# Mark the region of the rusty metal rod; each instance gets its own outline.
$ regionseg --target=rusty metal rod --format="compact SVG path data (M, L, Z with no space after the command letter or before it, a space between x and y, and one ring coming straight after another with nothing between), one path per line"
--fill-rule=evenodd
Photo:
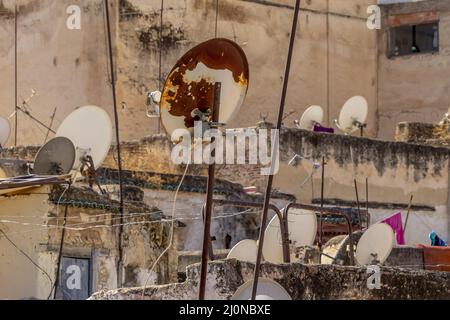
M286 66L280 104L279 108L277 125L276 127L278 135L281 128L283 119L289 79L292 58L296 35L298 18L300 7L300 0L296 0L296 3L294 11L291 33ZM257 258L255 266L253 287L252 290L251 300L255 300L256 298L259 275L259 271L262 258L262 251L264 240L265 229L267 222L267 217L273 185L274 173L271 171L268 178L261 223L258 248ZM279 140L277 135L275 141L272 141L273 150L272 155L272 163L271 161L272 168L275 164L275 153L278 157Z
M369 211L369 189L368 178L366 178L366 210L368 214ZM370 222L369 219L366 222L367 228L369 228L370 227L369 222Z
M363 229L362 224L361 210L359 198L358 188L357 184L357 180L355 178L354 181L354 185L356 197L358 213L358 216L360 228L361 230Z
M122 240L124 216L123 182L122 175L122 165L119 127L119 120L117 107L116 84L116 79L115 77L113 47L112 43L111 30L109 8L109 1L105 0L104 4L105 6L106 24L107 30L108 46L109 64L111 75L111 83L113 104L114 112L115 130L115 134L117 146L117 156L119 185L120 215L120 224L118 238L118 244L119 258L117 266L117 272L118 286L121 287L122 285L122 270L121 265L123 261Z
M214 159L208 167L208 172L207 191L205 211L204 228L203 237L202 254L200 278L199 291L199 300L205 300L205 294L207 271L208 264L209 248L211 240L210 231L213 202L213 192L215 180L215 159ZM215 83L214 90L214 105L213 109L212 122L219 123L219 115L221 92L221 83ZM211 157L215 158L215 148L213 148L211 152ZM214 143L214 138L211 139L211 144Z
M411 193L409 204L408 206L406 219L405 224L403 230L406 235L406 230L409 218L412 205L413 197L413 196Z
M18 102L18 63L17 59L18 55L18 38L17 34L18 30L18 19L17 2L15 5L15 17L14 28L15 32L14 39L14 68L15 80L14 89L15 95L14 100L15 106L14 123L15 121L14 138L14 144L17 148L18 130L18 116L17 112Z
M321 196L320 211L322 214L324 207L324 194L325 174L325 157L322 157L322 165L321 184ZM319 250L322 251L322 247L323 243L322 238L323 232L322 215L320 215L319 222Z

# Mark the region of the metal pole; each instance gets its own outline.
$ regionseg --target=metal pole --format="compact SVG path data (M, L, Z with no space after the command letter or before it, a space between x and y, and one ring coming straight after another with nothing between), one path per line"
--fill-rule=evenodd
M324 207L324 193L325 173L325 157L322 157L322 166L321 185L321 208L319 220L319 250L322 251L322 247L323 243L322 242L323 230L323 226L322 215Z
M14 28L15 30L14 43L15 43L14 47L15 67L14 66L15 72L15 90L14 88L15 96L14 100L15 108L15 116L14 114L15 119L14 120L15 124L14 139L14 143L16 147L17 145L18 131L18 116L17 112L18 102L18 77L17 79L18 73L18 62L17 60L18 52L17 48L18 44L18 39L17 35L18 27L18 19L17 4L15 4L15 24Z
M413 195L411 195L408 207L406 219L405 224L403 230L404 228L404 233L406 233L406 229L408 222L410 214L410 212L412 204L413 199Z
M366 211L368 215L369 212L369 189L368 178L366 178ZM367 224L367 228L369 228L369 220L368 218L366 222Z
M362 231L362 224L361 211L359 197L358 189L357 185L357 181L358 180L354 179L354 184L356 196L357 206L358 210L359 224Z
M205 211L204 226L203 238L201 266L200 279L199 296L199 300L205 300L205 292L207 272L209 251L209 246L211 242L210 229L211 223L211 219L213 203L213 192L215 180L215 160L208 166L208 172L207 191ZM221 83L215 83L214 90L214 103L212 121L217 123L219 120L220 98L221 92ZM215 159L215 147L211 152L211 157ZM214 143L214 139L215 138L211 139L211 143Z
M159 87L159 91L162 91L163 84L161 83L163 82L162 77L162 59L163 53L162 55L163 45L163 39L162 41L163 33L163 22L164 4L164 0L161 0L160 17L160 22L159 43L160 47L159 54L159 70L158 79ZM161 131L161 118L159 115L158 120L158 132L160 135Z
M118 280L118 284L119 288L122 284L121 273L121 266L123 257L122 246L122 240L124 212L123 188L122 173L121 150L120 144L119 125L119 121L117 108L116 87L115 88L116 82L114 68L112 42L110 21L109 10L109 1L105 0L106 20L107 27L108 45L109 60L110 64L111 76L111 81L113 104L114 109L115 131L117 147L117 157L119 176L120 209L120 214L119 241L118 247L119 251L118 272L117 271Z
M50 122L49 127L51 130L51 128L53 124L57 109L58 108L55 108L53 113L51 117L51 121ZM50 130L47 130L47 133L44 141L44 145L47 142L49 134L50 134Z
M300 0L296 0L289 46L287 61L286 66L283 86L276 129L279 131L281 129L284 112L286 98L289 80L289 76L297 28L298 17L300 6ZM266 190L261 224L260 231L257 258L255 266L254 279L252 293L252 300L256 300L257 289L259 276L259 272L262 256L262 251L264 240L265 229L267 222L267 216L270 203L274 175L272 171L268 178L267 186ZM275 159L274 154L278 152L278 139L272 142L274 147L272 154L272 166L274 165Z

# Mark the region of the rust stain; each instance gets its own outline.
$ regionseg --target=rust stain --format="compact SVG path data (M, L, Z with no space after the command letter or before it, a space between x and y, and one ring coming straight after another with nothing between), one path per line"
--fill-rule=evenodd
M194 122L200 120L198 116L192 118L191 114L193 110L197 108L202 112L206 112L211 109L214 103L214 80L204 78L199 81L194 81L186 82L184 78L188 70L192 71L201 63L207 67L214 70L230 70L236 83L246 88L249 80L249 69L247 60L244 52L237 44L227 39L213 39L202 43L189 51L179 60L170 73L167 79L162 96L162 101L166 101L169 106L169 113L174 116L184 116L186 127L190 128L194 126ZM213 114L212 109L210 113Z

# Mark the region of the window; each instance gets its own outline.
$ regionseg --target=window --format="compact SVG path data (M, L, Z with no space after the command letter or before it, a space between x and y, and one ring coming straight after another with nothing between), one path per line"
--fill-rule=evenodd
M434 53L439 51L439 26L438 21L433 23L393 27L389 29L389 49L388 56L392 57L410 55L424 53Z

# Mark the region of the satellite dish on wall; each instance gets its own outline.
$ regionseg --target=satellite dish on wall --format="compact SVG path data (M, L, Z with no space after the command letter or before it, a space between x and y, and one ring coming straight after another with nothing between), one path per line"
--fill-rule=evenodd
M370 227L362 236L357 245L355 256L358 265L370 265L383 264L389 256L395 244L395 233L389 225L383 223L379 223Z
M71 140L64 137L56 137L44 145L38 152L35 158L33 170L33 174L40 175L61 175L70 173L74 165L76 153L75 148Z
M300 121L299 120L298 125L297 125L299 129L308 130L313 130L315 125L318 124L320 125L323 121L324 113L322 107L314 105L314 106L309 107L303 114Z
M274 281L269 279L259 278L257 292L256 296L256 300L293 300L289 294L281 285ZM241 301L246 300L250 300L251 298L253 286L253 280L250 280L237 289L237 290L230 300L239 300Z
M310 211L299 209L291 209L289 212L288 223L289 239L292 245L296 247L309 246L313 245L317 234L317 218L315 213ZM283 255L281 231L280 230L280 222L278 216L275 216L268 225L265 232L265 238L263 246L263 254L265 261L277 264L284 263Z
M6 144L9 138L11 130L11 126L9 120L3 117L0 117L0 147L4 147Z
M83 158L87 156L92 157L95 168L99 167L106 157L109 151L113 135L112 124L109 116L102 108L95 106L84 106L71 113L63 122L57 130L56 137L65 137L72 141L76 151L76 156L73 169L77 170L81 167Z
M253 240L243 240L234 246L229 253L227 257L227 259L236 259L240 261L251 262L253 263L256 262L258 246L257 245L257 241Z
M241 107L247 92L249 80L249 69L247 59L243 50L235 43L227 39L218 38L206 41L191 49L175 64L166 81L162 94L160 106L161 121L168 135L172 135L175 130L184 128L193 131L195 121L206 121L212 117L213 112L215 83L221 83L221 97L219 115L219 122L225 124L233 118Z
M366 122L368 114L368 104L365 98L361 96L355 96L348 100L344 105L341 111L339 116L339 120L335 120L335 123L340 130L347 134L351 134L357 130L361 130L366 126Z

